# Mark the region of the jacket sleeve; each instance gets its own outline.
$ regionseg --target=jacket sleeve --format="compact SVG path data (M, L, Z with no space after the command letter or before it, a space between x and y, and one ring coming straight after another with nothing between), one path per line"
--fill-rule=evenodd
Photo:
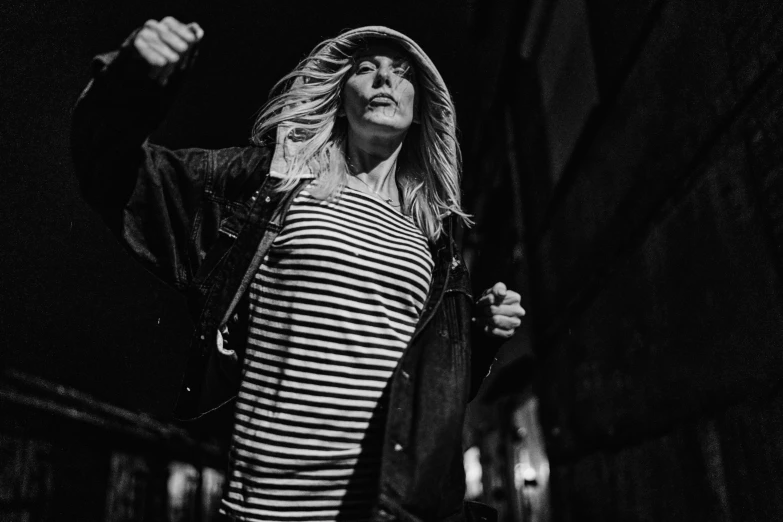
M471 335L470 343L472 352L471 355L471 384L469 398L471 401L477 395L483 381L488 376L495 361L499 350L506 340L487 336L474 323L471 326L470 336Z
M149 143L147 137L162 121L182 78L175 76L165 88L148 78L146 65L131 46L133 34L119 51L99 56L94 61L94 77L79 99L74 110L72 125L72 154L82 194L131 254L158 277L177 288L183 289L192 276L192 263L188 262L188 241L192 234L210 172L210 150L190 149L174 151Z

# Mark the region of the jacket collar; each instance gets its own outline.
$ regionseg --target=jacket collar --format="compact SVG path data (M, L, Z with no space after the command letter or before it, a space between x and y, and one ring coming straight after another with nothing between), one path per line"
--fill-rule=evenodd
M299 135L293 131L293 124L286 122L278 125L276 137L276 142L269 172L269 177L280 179L313 179L316 177L306 165L297 172L291 172L291 168L293 160L296 154L306 142L307 137Z

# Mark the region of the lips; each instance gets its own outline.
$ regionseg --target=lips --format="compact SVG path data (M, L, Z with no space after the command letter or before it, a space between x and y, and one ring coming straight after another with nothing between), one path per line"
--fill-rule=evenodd
M370 103L374 103L374 102L378 103L389 102L394 104L398 103L391 95L383 93L379 93L371 97L369 101Z

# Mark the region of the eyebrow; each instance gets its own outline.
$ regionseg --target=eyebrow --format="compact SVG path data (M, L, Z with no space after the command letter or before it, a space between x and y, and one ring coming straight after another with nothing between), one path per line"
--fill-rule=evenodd
M374 59L384 56L391 58L393 62L404 62L411 65L413 64L413 61L407 56L403 54L397 55L392 55L372 53L366 53L364 54L360 54L355 57L355 62L359 62L363 60Z

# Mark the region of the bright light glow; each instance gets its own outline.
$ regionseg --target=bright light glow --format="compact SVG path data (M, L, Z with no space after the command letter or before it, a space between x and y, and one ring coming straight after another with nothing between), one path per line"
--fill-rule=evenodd
M518 490L524 486L525 481L534 481L538 478L538 474L535 468L531 466L528 462L522 462L516 464L514 467L514 480L515 486Z
M194 515L192 512L195 507L194 502L198 485L199 473L197 469L191 464L179 462L172 462L169 467L168 494L169 520L176 521L183 521Z
M466 490L465 499L475 499L480 497L483 493L483 487L482 478L483 472L480 461L480 450L477 446L473 446L466 451L463 458L466 480Z

